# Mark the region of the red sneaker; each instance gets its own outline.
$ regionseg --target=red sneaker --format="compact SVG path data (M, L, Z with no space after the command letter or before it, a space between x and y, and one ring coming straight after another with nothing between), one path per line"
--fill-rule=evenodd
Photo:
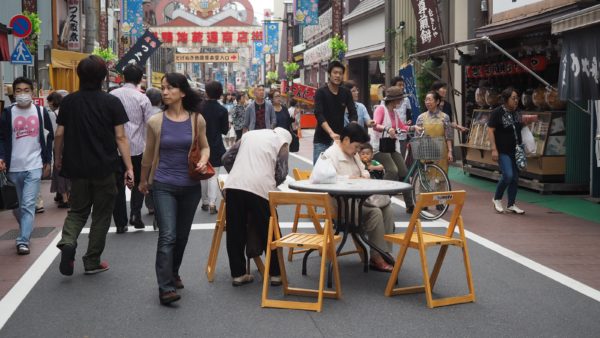
M107 262L101 262L96 268L90 269L86 269L84 273L87 275L91 275L96 274L109 270L109 266Z

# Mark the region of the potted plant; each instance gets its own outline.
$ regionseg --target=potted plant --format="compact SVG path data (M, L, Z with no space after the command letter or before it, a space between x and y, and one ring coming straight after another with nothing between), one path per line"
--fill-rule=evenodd
M117 55L115 54L114 53L110 47L105 49L103 49L98 47L93 50L92 54L101 57L107 64L108 68L112 68L114 65L114 61L118 60L117 59Z
M266 73L266 77L267 81L269 84L270 85L277 82L277 81L279 77L277 72L275 71L270 71Z
M341 38L336 34L331 40L330 39L329 45L332 51L332 60L342 61L344 58L345 54L347 51L347 46L343 39Z

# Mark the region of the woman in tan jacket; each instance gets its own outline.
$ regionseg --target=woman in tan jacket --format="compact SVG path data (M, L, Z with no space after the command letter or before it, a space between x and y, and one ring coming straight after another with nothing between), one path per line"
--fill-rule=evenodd
M152 116L148 122L145 150L142 161L141 178L139 189L144 195L148 193L149 184L152 184L152 192L155 205L155 216L158 222L159 234L156 261L156 271L159 288L159 300L164 306L180 299L176 291L184 287L179 274L179 270L195 213L201 198L200 182L191 179L188 174L188 155L196 133L200 134L201 158L197 166L203 173L206 169L209 156L209 148L206 136L206 124L204 118L194 108L199 106L200 98L191 88L185 76L177 73L167 73L161 81L162 99L166 106L165 111Z

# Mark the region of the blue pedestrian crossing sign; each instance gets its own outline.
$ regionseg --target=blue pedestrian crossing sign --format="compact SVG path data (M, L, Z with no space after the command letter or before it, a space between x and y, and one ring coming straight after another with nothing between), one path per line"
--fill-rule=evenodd
M31 54L23 40L21 39L16 45L11 56L11 64L31 65L33 62L33 58Z

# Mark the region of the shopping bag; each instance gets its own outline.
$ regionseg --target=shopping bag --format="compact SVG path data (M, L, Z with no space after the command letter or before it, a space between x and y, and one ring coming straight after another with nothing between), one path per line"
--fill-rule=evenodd
M334 166L330 159L322 153L319 156L319 158L315 164L309 178L309 182L315 184L320 184L335 183L336 179L337 173Z
M14 209L18 207L18 198L15 185L8 180L4 172L0 172L0 189L1 195L0 193L1 198L0 209Z
M522 139L522 143L524 147L525 153L529 155L533 155L536 153L537 149L536 143L533 135L530 129L526 126L524 126L521 130Z

